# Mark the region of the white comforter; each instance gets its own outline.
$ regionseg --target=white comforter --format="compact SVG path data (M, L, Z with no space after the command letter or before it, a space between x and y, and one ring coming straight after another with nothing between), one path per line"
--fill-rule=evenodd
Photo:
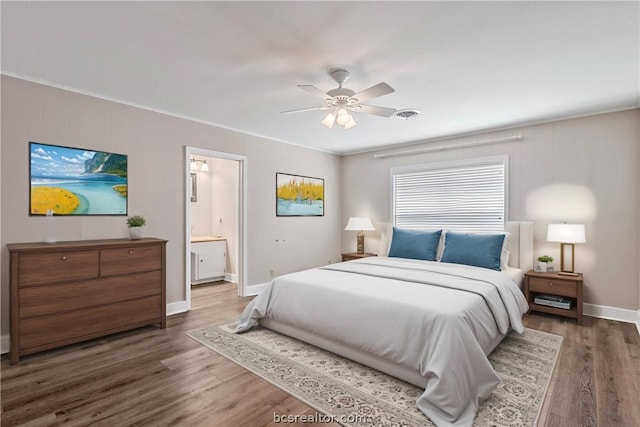
M425 377L427 386L416 404L437 426L466 426L472 424L480 402L487 397L500 381L485 355L498 334L506 334L510 328L520 333L524 330L521 318L529 307L518 286L502 272L454 264L420 261L397 258L372 257L291 274L275 279L242 313L237 331L242 333L257 324L259 319L265 317L308 331L384 358L418 371Z

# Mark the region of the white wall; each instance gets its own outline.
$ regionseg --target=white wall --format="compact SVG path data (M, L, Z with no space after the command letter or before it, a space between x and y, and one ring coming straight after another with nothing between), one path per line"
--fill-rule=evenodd
M548 254L555 258L555 268L559 267L559 244L545 242L548 223L566 220L585 224L587 243L576 245L576 270L585 273L585 302L624 309L637 310L640 305L639 264L639 164L639 109L511 129L409 147L414 148L483 140L522 134L523 140L469 148L463 148L408 156L374 159L372 152L343 157L342 227L350 216L369 216L376 222L390 222L390 168L401 166L505 154L509 156L510 169L509 192L509 220L530 220L535 222L535 255ZM343 231L342 246L344 251L354 251L355 235ZM368 250L376 250L378 234L370 231L367 235Z
M226 269L227 273L237 274L237 260L236 256L237 244L237 227L239 216L238 208L239 180L239 162L237 161L222 159L211 159L212 202L211 219L211 227L213 236L221 235L227 239L227 265Z
M185 145L248 156L248 217L247 221L248 253L248 285L268 282L270 268L280 274L324 264L339 259L341 158L337 156L305 149L71 92L2 75L1 216L2 273L0 293L2 301L1 335L8 334L9 261L6 243L42 241L42 218L28 216L29 177L28 173L29 141L72 146L128 154L129 170L129 213L147 217L146 235L167 239L167 303L185 300ZM275 213L275 172L285 172L325 178L326 212L324 217L276 218ZM78 240L128 237L125 217L54 217L55 233L58 240Z

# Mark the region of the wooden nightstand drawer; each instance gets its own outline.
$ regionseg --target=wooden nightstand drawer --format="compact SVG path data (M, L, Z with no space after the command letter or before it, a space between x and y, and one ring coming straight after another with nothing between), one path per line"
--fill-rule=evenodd
M577 287L575 282L564 281L551 278L548 279L544 278L537 278L531 277L529 280L529 290L533 292L539 292L562 296L573 297L577 297Z

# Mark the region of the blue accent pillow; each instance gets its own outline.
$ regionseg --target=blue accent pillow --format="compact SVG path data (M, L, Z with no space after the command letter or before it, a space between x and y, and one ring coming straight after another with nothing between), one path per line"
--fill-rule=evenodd
M390 257L396 257L434 261L436 260L436 254L442 230L435 231L431 232L400 229L393 226L393 233L392 240L388 255Z
M459 233L447 231L445 238L445 243L444 252L440 262L454 263L480 267L500 271L500 262L502 251L502 247L505 236L504 234L489 234Z

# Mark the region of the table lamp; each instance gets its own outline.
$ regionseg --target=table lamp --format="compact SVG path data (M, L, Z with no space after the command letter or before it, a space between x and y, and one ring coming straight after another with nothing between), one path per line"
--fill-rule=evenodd
M366 218L350 217L347 225L344 230L349 231L358 231L357 238L357 254L364 254L364 231L370 231L375 230L370 218Z
M575 243L585 243L585 228L584 224L564 224L549 224L547 236L547 241L552 242L560 242L560 272L557 274L565 275L578 276L574 271L575 265ZM570 246L571 250L571 261L570 268L565 268L565 263L564 259L565 251L565 246Z

